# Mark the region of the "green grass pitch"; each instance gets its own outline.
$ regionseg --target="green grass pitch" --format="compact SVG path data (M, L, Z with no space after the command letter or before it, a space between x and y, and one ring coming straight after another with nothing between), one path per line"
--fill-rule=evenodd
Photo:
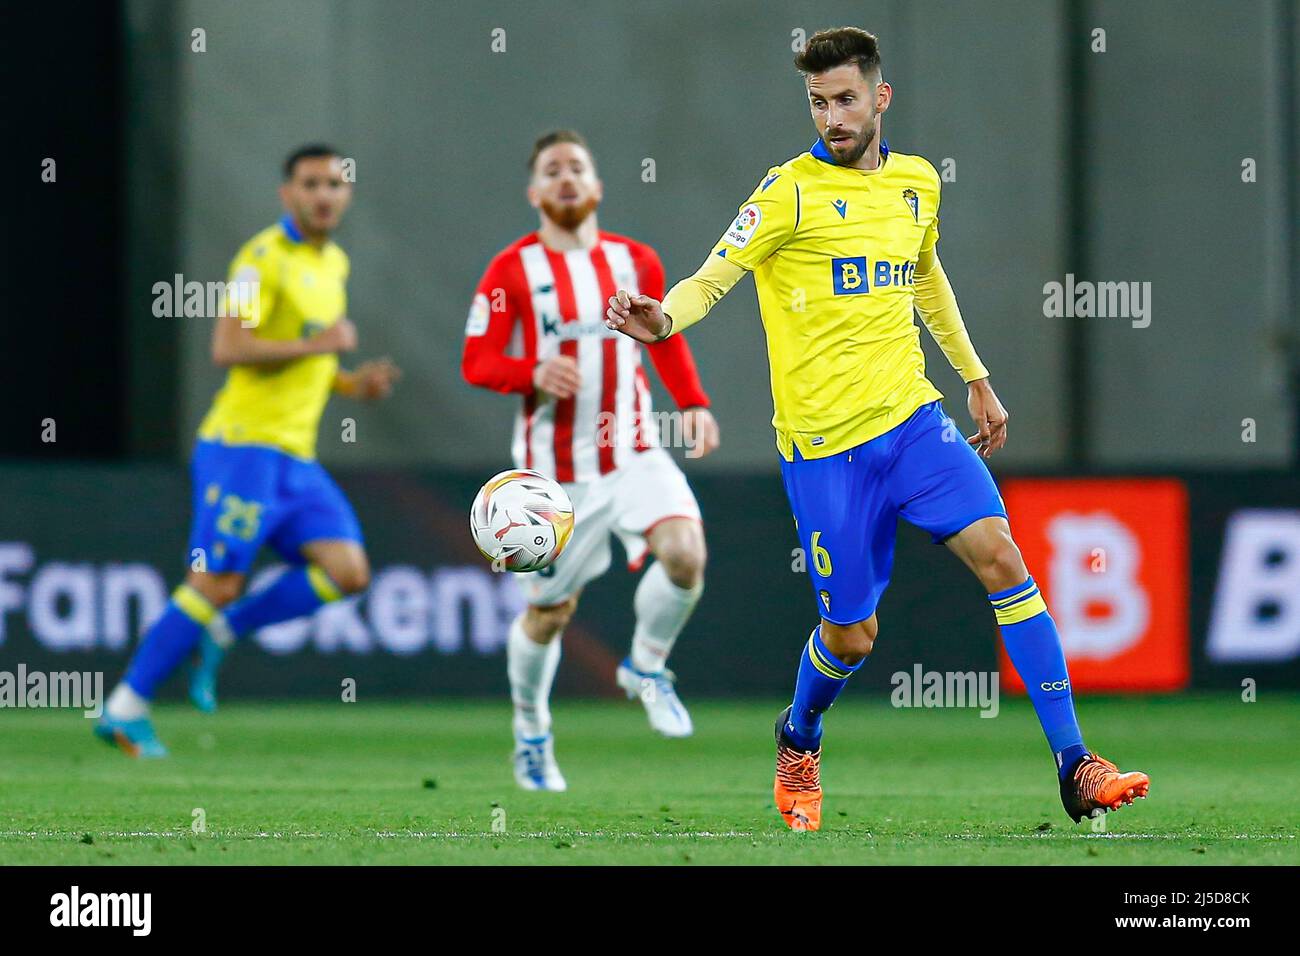
M158 725L174 756L161 762L133 762L91 737L89 720L67 711L0 711L0 862L11 864L686 864L1275 864L1300 862L1300 765L1294 749L1300 699L1294 696L1249 703L1226 695L1141 700L1083 699L1079 709L1090 744L1120 763L1152 773L1152 798L1107 816L1105 833L1071 824L1061 809L1050 759L1026 702L1006 701L996 719L981 719L974 710L894 710L880 698L843 701L829 717L823 771L826 800L822 833L788 833L772 808L773 722L779 703L691 701L698 731L690 741L668 741L651 735L638 705L618 701L559 701L555 706L557 753L571 789L565 794L522 793L513 786L508 763L509 711L504 701L231 704L209 717L175 704L158 708ZM199 810L206 831L193 832Z

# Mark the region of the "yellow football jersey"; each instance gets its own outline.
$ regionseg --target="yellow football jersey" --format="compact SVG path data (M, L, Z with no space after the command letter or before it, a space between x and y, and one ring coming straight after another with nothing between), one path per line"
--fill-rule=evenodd
M331 241L319 249L302 240L292 220L288 218L258 234L242 247L230 266L230 282L257 282L257 295L239 303L241 320L255 321L254 335L275 340L305 339L336 323L346 312L346 284L350 263L345 253ZM338 356L330 352L267 365L239 365L231 368L199 430L199 437L232 445L267 445L305 459L314 457L319 423L338 369Z
M826 457L859 445L901 424L920 406L943 396L925 376L924 358L914 317L914 275L920 254L933 250L939 235L940 180L936 171L925 159L882 149L883 163L872 172L834 164L819 140L812 150L768 171L712 252L753 273L768 346L778 450L789 461L796 445L805 458Z

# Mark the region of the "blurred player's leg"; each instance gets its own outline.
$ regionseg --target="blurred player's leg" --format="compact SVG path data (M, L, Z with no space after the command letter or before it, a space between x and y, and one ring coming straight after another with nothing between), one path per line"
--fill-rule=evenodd
M190 572L185 583L176 589L162 614L145 635L130 662L125 676L109 697L104 713L94 729L97 735L135 757L160 757L166 755L166 749L157 737L149 717L149 705L158 687L185 659L199 642L207 626L219 613L219 608L234 599L243 587L244 577L238 572L215 573Z
M216 678L226 652L237 640L263 627L309 614L325 604L340 599L346 592L320 564L312 563L287 569L267 588L244 597L226 611L218 614L210 621L201 640L199 660L191 674L189 691L192 702L201 710L210 712L216 709Z
M543 607L531 605L511 625L507 645L507 667L514 710L513 725L515 739L514 770L517 783L524 789L562 791L568 788L554 756L549 697L561 655L560 636L577 606L577 595L559 604Z
M310 614L325 604L365 590L369 586L370 570L359 523L347 498L318 463L291 460L286 481L294 496L285 506L285 513L267 540L292 566L265 589L246 596L210 621L200 643L199 658L190 675L189 696L198 709L211 713L217 707L216 684L219 670L227 652L238 640L263 627Z
M161 618L151 627L132 656L125 678L112 693L95 731L97 735L133 756L165 756L166 750L156 736L147 709L159 686L192 652L221 608L238 598L261 543L274 528L280 516L276 491L287 457L263 448L225 446L202 440L196 444L191 460L193 514L187 558L192 563L184 584L175 591Z
M222 614L218 613L212 618L200 640L197 658L191 670L188 686L188 694L195 707L205 713L214 713L218 706L216 686L218 674L227 652L234 645L236 638Z
M693 731L693 724L687 711L676 694L673 674L665 668L668 656L702 594L705 547L701 524L693 518L675 517L657 523L646 538L656 559L639 582L634 599L636 621L630 655L618 668L616 681L630 696L638 696L644 705L652 728L667 737L688 737Z
M578 515L568 547L552 565L542 571L517 576L529 607L512 623L507 642L507 667L513 705L514 771L516 781L523 789L562 791L568 786L556 763L549 698L561 654L561 637L575 610L584 585L607 571L611 563L610 534L609 482L599 481L565 486Z
M693 731L692 721L675 690L675 675L665 667L668 656L702 595L706 550L699 506L682 471L662 447L638 453L619 473L611 491L613 509L617 516L614 529L627 551L631 568L639 567L649 553L656 558L640 580L634 599L636 620L630 652L616 671L616 683L632 698L640 698L652 729L668 737L688 737Z

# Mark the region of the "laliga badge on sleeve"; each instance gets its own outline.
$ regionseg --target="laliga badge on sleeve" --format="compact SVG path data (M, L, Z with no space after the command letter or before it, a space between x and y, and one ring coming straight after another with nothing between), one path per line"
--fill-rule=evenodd
M489 307L488 300L485 294L479 292L474 298L468 317L465 329L465 337L475 337L484 335L488 329L489 319Z
M761 220L761 211L757 204L750 203L741 208L738 215L723 237L725 242L739 249L743 249L752 237Z

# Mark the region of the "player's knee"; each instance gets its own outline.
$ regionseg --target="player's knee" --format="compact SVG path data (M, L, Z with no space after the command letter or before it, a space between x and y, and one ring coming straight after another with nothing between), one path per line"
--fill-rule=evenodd
M691 543L664 550L659 558L670 581L679 588L692 589L702 581L706 557L702 542L698 545Z
M370 570L367 562L362 561L355 563L349 563L330 575L340 590L345 594L350 595L359 593L367 589L370 583Z
M873 646L879 631L878 617L874 613L870 618L860 622L864 640L868 646L868 654Z
M573 597L557 604L544 606L530 605L526 613L529 620L531 634L549 640L562 631L568 624L576 610L577 598Z
M856 660L846 660L845 663L855 663L859 660L868 656L872 653L878 633L878 623L874 614L871 618L857 623L851 630L850 647L849 655Z
M707 554L702 534L696 526L692 526L689 532L680 534L660 543L656 555L670 581L679 588L691 589L700 584L703 578Z
M196 591L215 607L220 608L227 606L238 598L242 592L244 583L243 575L235 573L219 573L191 572L186 579L186 584Z
M875 614L871 618L848 625L841 625L822 620L822 639L828 650L844 663L851 666L856 664L871 654L878 632L878 622Z
M371 578L369 562L364 552L348 552L324 561L318 561L323 571L344 595L353 595L364 591L369 587Z
M1028 575L1021 553L1011 537L1004 537L988 550L980 564L980 577L983 584L992 592L1015 586L1023 582Z

